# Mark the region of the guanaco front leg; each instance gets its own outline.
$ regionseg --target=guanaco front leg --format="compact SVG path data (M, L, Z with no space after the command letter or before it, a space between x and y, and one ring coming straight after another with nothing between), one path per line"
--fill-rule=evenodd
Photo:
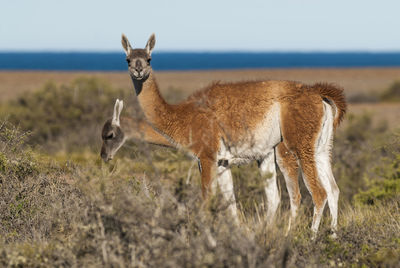
M228 204L228 209L230 212L236 224L240 223L239 222L235 197L234 192L233 182L231 170L227 160L223 161L218 161L217 175L216 179L220 190L225 200Z
M218 165L216 168L216 164L214 160L207 158L200 158L202 191L203 197L205 199L207 198L210 192L215 193L216 191L216 186L218 186L223 197L228 205L228 209L234 220L237 225L239 222L235 197L234 193L233 182L231 171L227 160L223 161L218 161ZM215 175L215 170L217 171Z
M212 189L212 182L213 176L215 172L215 161L212 159L205 157L201 158L200 159L201 183L202 195L205 200L208 197L209 193Z
M275 156L274 149L268 152L266 157L262 160L259 163L260 172L263 177L265 177L266 182L265 187L265 192L267 200L267 220L268 224L273 223L276 213L280 203L280 195L279 190L277 186L277 178L276 173Z

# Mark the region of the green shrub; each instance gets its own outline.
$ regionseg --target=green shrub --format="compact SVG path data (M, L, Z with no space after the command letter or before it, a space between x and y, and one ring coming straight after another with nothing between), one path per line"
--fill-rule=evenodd
M400 134L387 131L385 122L377 125L373 124L371 115L366 114L359 116L355 116L350 114L347 118L346 127L338 132L333 149L334 153L334 158L333 162L335 175L341 192L341 200L353 201L357 204L375 204L382 201L390 201L398 199L400 195Z
M396 81L392 83L392 84L386 91L381 94L380 99L383 101L400 101L400 81Z
M28 135L25 133L20 131L12 125L5 121L0 124L0 144L1 148L0 155L0 175L7 176L7 177L12 176L17 178L22 179L26 176L33 175L37 174L39 172L38 167L33 154L29 149L23 148Z
M333 150L333 169L335 177L341 192L341 201L352 201L353 196L361 189L365 189L365 182L364 177L387 155L386 151L382 149L387 140L387 128L384 122L377 125L373 124L372 115L366 114L357 116L350 114L347 117L344 127L338 130L334 141Z
M0 153L0 172L5 173L7 166L7 159L5 155L1 152Z
M398 153L394 159L387 159L385 164L381 166L375 168L375 172L371 177L367 178L367 183L368 187L367 190L361 192L355 195L354 199L356 204L371 205L375 205L380 202L385 202L389 201L396 200L400 203L400 153Z

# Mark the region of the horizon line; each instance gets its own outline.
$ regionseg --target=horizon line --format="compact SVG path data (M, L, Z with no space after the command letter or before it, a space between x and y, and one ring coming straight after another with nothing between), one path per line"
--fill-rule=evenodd
M400 49L398 50L238 50L228 49L226 50L166 50L154 51L153 54L175 53L184 54L225 54L232 53L243 54L241 53L252 54L272 53L281 54L285 53L289 54L293 53L304 54L318 53L325 54L337 54L341 53L345 54L349 53L354 54L395 54L400 53ZM110 50L76 50L75 49L69 50L49 50L45 49L41 50L7 50L9 49L1 50L0 48L0 54L25 54L23 53L32 54L46 53L53 54L63 54L74 53L78 54L82 53L89 54L125 54L124 51Z

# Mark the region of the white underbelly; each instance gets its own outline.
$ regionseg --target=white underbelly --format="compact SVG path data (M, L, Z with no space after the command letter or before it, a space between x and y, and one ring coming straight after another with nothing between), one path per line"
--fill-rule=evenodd
M220 143L220 149L217 156L217 159L225 159L229 161L229 164L237 164L256 159L262 159L266 157L268 153L278 144L281 142L280 119L280 109L279 104L274 104L255 129L248 133L236 143L232 143L221 140Z

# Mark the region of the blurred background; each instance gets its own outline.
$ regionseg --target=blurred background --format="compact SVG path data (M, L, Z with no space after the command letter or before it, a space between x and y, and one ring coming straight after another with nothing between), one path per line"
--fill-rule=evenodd
M0 263L6 265L39 266L47 261L47 266L102 266L157 266L169 263L175 268L191 262L195 266L255 266L291 264L295 266L346 265L389 266L399 264L400 142L400 21L398 17L400 2L392 0L376 1L330 1L306 0L190 1L176 0L164 1L94 0L82 1L21 0L2 2L0 10L0 217ZM200 213L199 176L196 163L183 152L151 146L139 141L127 143L109 164L100 161L101 130L105 121L112 116L115 99L123 99L125 104L123 115L137 117L133 89L120 39L123 32L133 47L143 48L152 32L156 34L156 43L152 59L152 65L163 96L171 103L178 103L195 91L215 81L271 80L293 80L305 83L328 82L343 87L349 105L346 119L337 130L333 150L334 173L341 192L338 242L324 238L310 244L308 229L312 213L312 199L301 181L302 201L301 222L289 240L283 237L289 205L284 179L278 173L282 199L280 220L276 229L265 230L262 219L264 214L264 183L255 164L233 168L235 191L248 230L244 232L214 211L223 213L224 207L211 204L207 214ZM224 247L215 249L208 233ZM176 213L181 205L187 209L187 217ZM327 233L328 217L327 212L321 231ZM156 240L152 230L157 227L160 235Z

